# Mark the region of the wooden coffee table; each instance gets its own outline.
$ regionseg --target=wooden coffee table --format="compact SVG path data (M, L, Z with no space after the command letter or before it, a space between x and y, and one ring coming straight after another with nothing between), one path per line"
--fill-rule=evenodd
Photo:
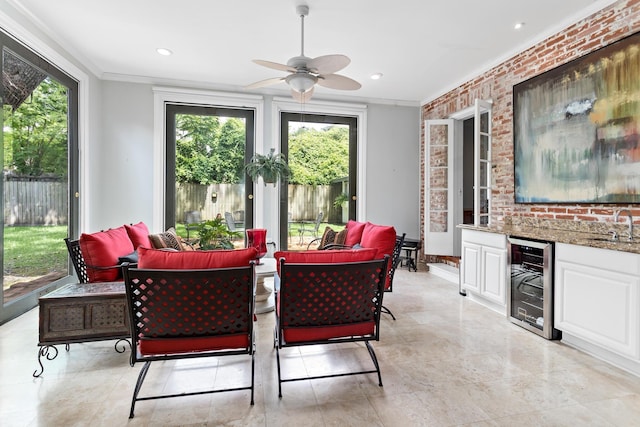
M126 351L125 342L132 346L128 340L130 335L129 316L127 311L126 294L123 282L101 282L97 283L71 283L39 298L39 349L38 362L40 366L40 372L34 370L33 377L39 377L45 369L42 364L41 357L52 360L58 355L58 349L54 346L63 344L68 352L69 344L105 340L116 340L115 350L120 353Z

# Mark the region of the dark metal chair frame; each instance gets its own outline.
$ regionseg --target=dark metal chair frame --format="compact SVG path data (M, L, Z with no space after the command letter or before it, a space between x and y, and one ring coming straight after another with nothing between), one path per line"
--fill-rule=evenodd
M393 292L393 279L396 271L402 259L401 254L406 234L405 232L400 236L396 236L396 242L391 255L389 270L387 274L389 278L389 287L385 288L385 292ZM349 249L353 248L350 246L330 243L322 247L318 247L318 250L328 250ZM390 315L394 321L396 319L395 315L385 306L381 307L382 312ZM318 238L309 243L307 250L310 250L312 244L321 239Z
M401 260L401 253L406 233L404 233L400 236L396 236L396 241L391 257L390 266L387 275L389 278L389 287L385 288L385 292L393 292L393 281L396 269L397 269ZM394 315L386 306L382 306L382 312L390 315L394 321L396 319Z
M284 259L279 259L280 267L279 282L276 287L276 324L274 334L274 346L276 350L278 378L278 396L282 398L282 383L287 382L376 373L378 378L378 385L382 387L380 367L375 352L369 341L379 341L380 316L384 292L385 274L390 257L386 256L383 260L343 263L311 264L287 264ZM375 369L315 376L281 378L280 348L324 344L339 344L348 342L364 342L374 365ZM336 326L352 326L357 323L373 321L375 325L373 332L367 335L351 336L333 335L326 339L314 340L297 340L293 342L286 342L284 336L285 330L316 328L329 328ZM316 309L322 307L321 316ZM313 302L307 302L312 298Z
M71 261L80 283L89 283L89 278L87 270L91 269L96 270L110 270L115 269L119 270L122 268L122 264L110 266L95 266L87 265L81 251L79 239L75 240L64 238Z
M254 263L246 267L199 270L154 270L123 267L133 344L132 363L144 362L134 389L129 418L134 418L135 403L139 401L244 390L251 390L250 404L254 404L255 353L254 318L255 290ZM177 359L231 356L248 354L251 358L251 385L245 386L139 397L139 393L152 362ZM246 347L195 349L189 346L195 340L243 336L247 334ZM185 347L183 351L176 350L168 354L161 354L157 351L152 354L141 354L140 343L145 340L151 340L155 343L178 342Z

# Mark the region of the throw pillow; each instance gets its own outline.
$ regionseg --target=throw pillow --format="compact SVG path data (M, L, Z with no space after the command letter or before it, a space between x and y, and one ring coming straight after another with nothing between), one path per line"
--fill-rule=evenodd
M88 278L90 282L109 282L118 280L121 276L121 269L116 267L119 263L117 258L129 254L134 250L133 245L124 227L121 226L117 228L94 233L82 233L80 237L80 247L87 269ZM90 267L115 267L106 269L96 269Z
M392 226L375 225L371 223L367 223L363 231L362 238L360 243L363 248L373 248L377 249L377 253L376 258L378 259L382 258L386 255L392 256L396 241L396 229Z
M347 231L347 237L346 235L345 245L349 246L353 246L353 245L361 242L362 235L365 227L367 223L360 222L349 220L346 227Z
M136 249L140 246L151 247L152 245L149 238L149 232L148 228L144 222L140 222L136 224L125 224L124 226L127 233L135 249Z
M337 234L332 228L328 227L325 228L325 229L319 245L319 249L324 249L327 245L335 243L335 239Z
M334 243L340 245L346 245L346 237L348 233L348 230L345 228L337 234L334 240Z
M173 227L172 227L163 233L152 234L148 235L151 245L154 249L171 248L181 251L184 250L181 240Z

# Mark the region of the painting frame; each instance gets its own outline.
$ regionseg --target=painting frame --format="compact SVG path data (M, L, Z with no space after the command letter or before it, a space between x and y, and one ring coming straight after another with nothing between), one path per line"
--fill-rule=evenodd
M517 84L513 86L514 203L592 203L605 204L640 203L640 32L632 35Z

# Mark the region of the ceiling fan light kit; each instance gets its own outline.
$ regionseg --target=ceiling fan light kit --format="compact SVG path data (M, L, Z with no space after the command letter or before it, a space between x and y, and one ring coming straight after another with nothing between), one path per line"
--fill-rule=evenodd
M283 81L289 85L292 91L292 97L299 102L307 102L311 97L316 84L332 89L343 90L358 90L362 85L351 78L334 73L346 67L350 63L350 59L344 55L327 55L311 58L304 55L304 19L309 13L308 5L298 5L295 10L301 19L301 54L289 59L286 65L274 62L262 60L252 60L256 64L276 70L290 72L288 76L280 78L271 78L253 83L245 87L245 89L254 89L279 83Z

